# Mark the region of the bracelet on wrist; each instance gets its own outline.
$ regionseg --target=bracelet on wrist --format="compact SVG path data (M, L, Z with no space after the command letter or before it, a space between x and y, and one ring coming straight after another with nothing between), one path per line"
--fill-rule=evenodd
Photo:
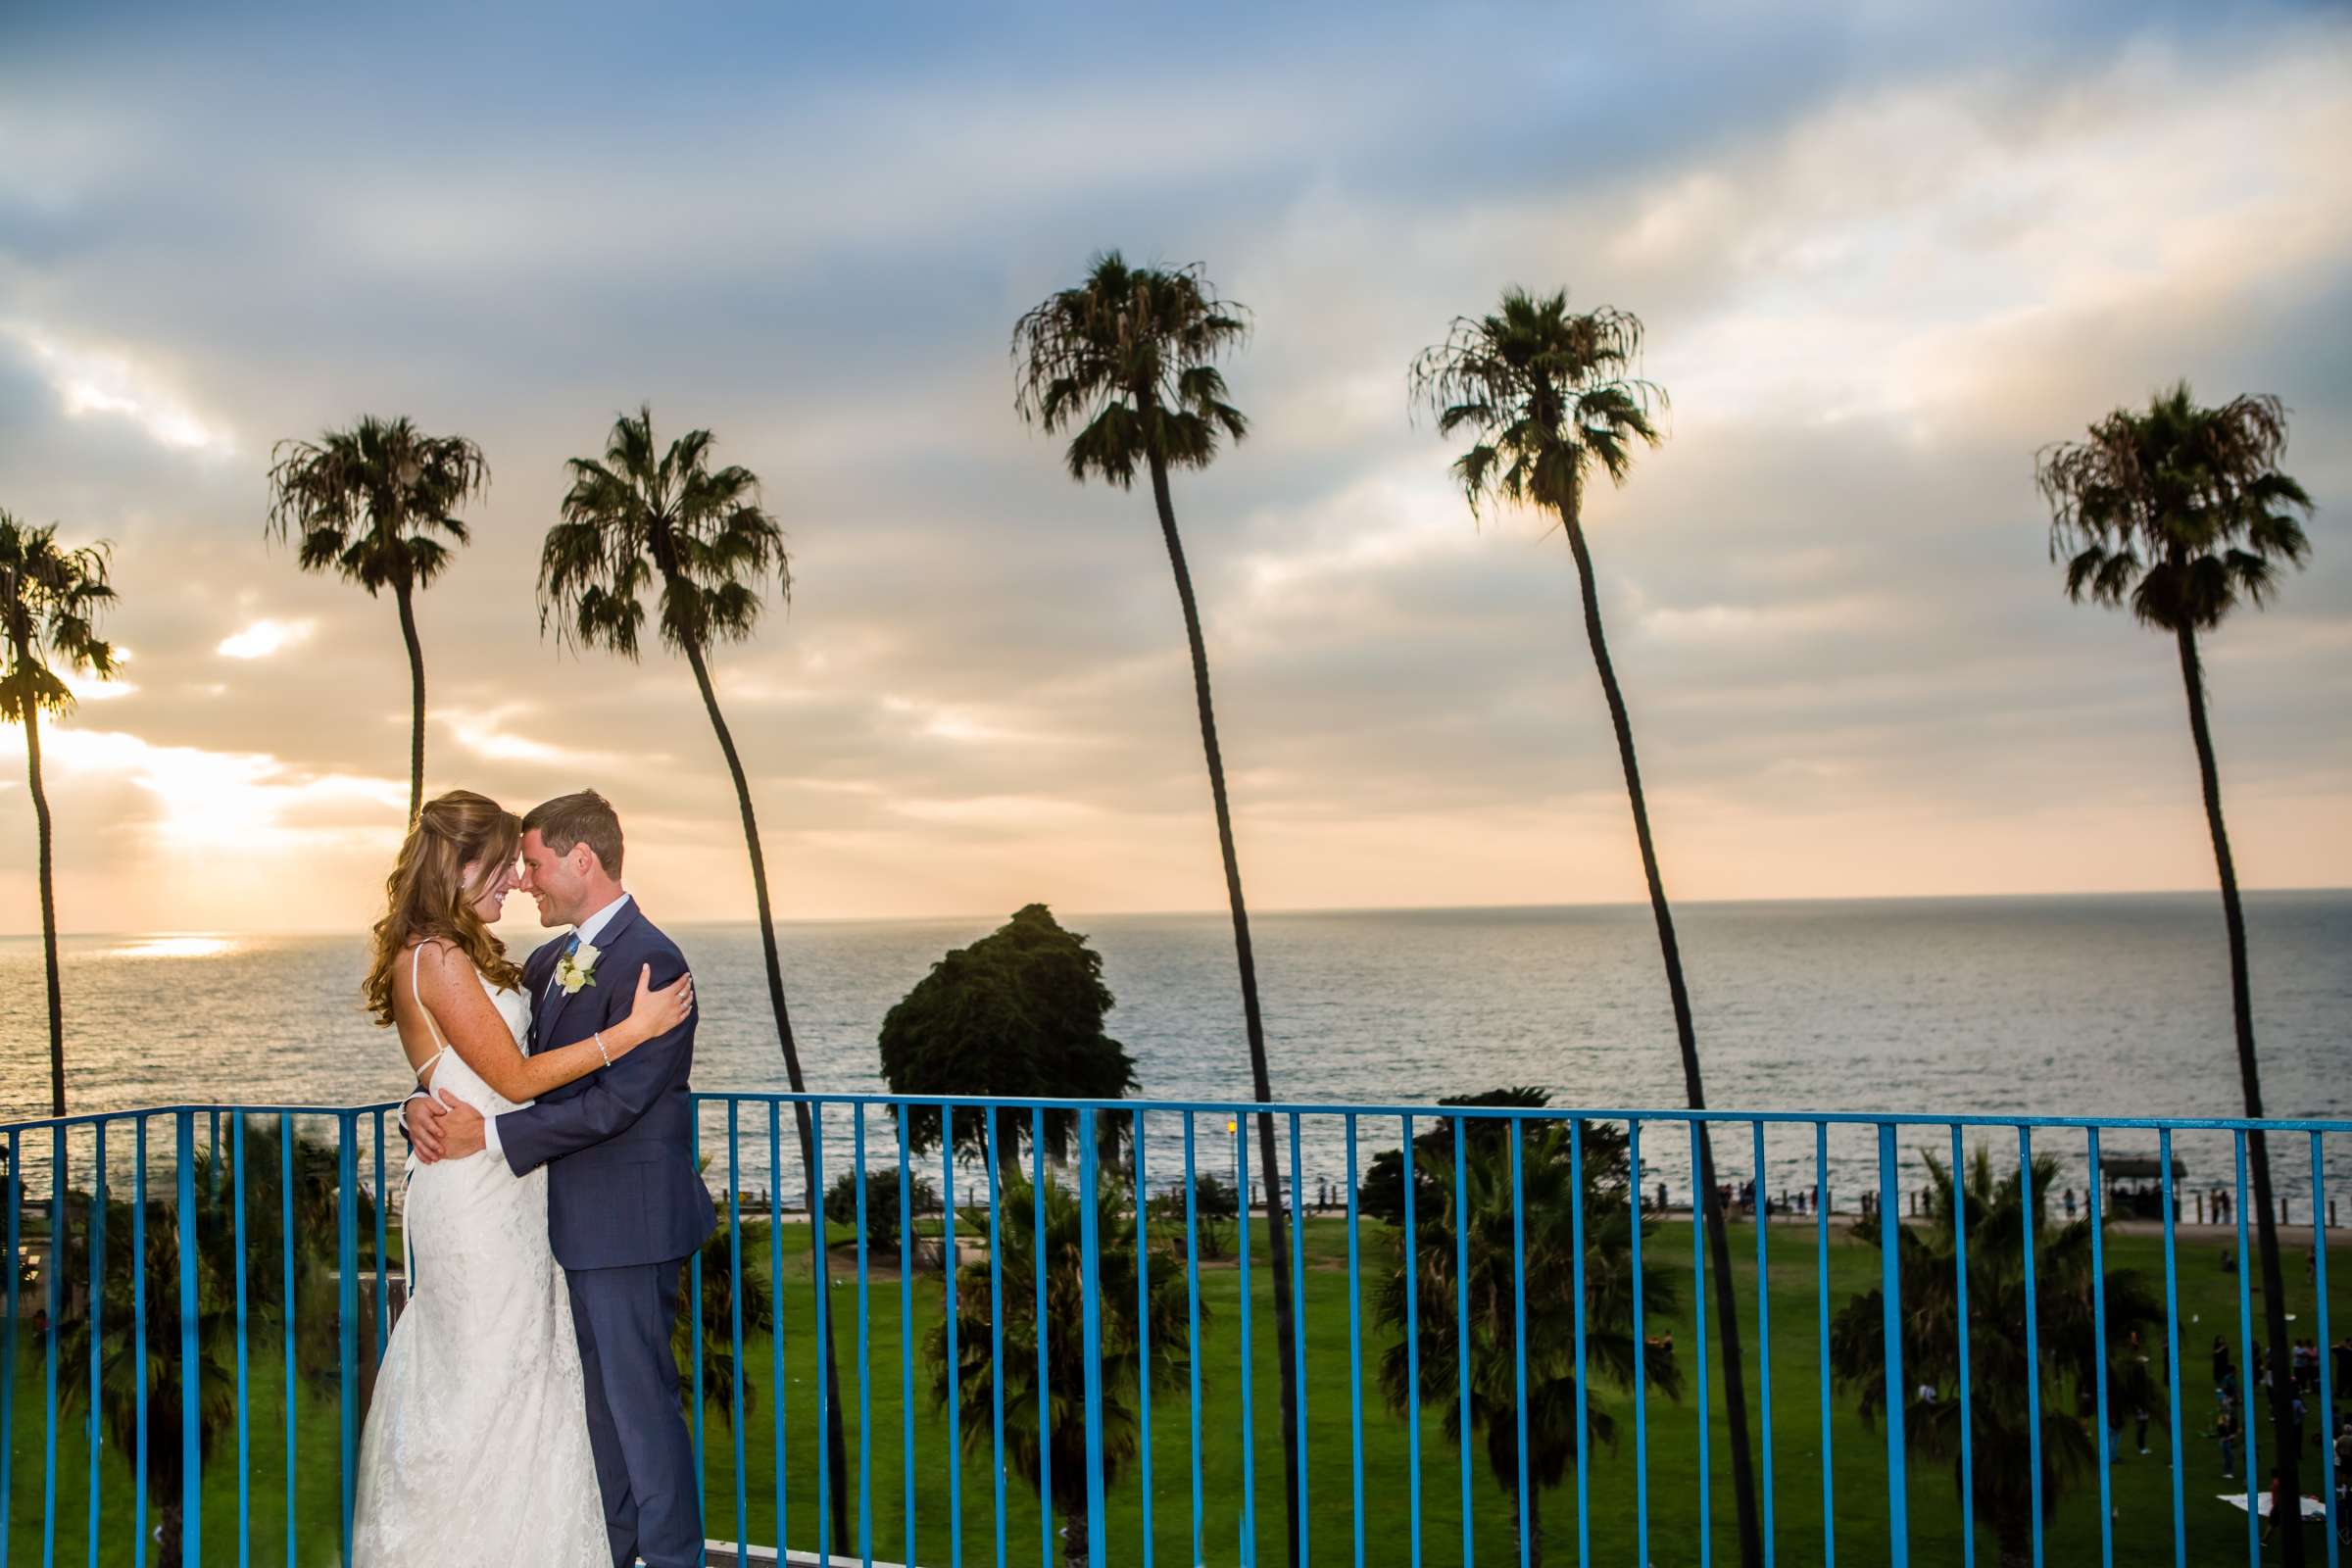
M595 1031L592 1036L598 1048L605 1066L611 1066L612 1060L609 1052L602 1039L601 1031Z

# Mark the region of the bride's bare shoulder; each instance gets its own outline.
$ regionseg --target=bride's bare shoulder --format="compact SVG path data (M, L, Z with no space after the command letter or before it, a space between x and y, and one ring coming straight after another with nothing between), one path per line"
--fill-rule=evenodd
M435 991L471 979L477 971L473 960L458 944L445 938L428 937L412 944L409 954L422 987Z

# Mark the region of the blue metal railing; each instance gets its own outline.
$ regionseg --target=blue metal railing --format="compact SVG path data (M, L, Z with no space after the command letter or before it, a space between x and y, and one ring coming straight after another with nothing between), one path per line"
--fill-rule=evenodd
M1287 1214L1296 1445L1278 1484L1301 1498L1298 1549L1306 1560L1451 1560L1424 1473L1423 1404L1445 1416L1458 1494L1458 1561L1532 1559L1544 1494L1572 1487L1577 1561L1624 1538L1640 1559L1713 1561L1717 1484L1707 1204L1686 1187L1690 1271L1679 1280L1648 1177L1702 1172L1709 1124L1747 1125L1753 1232L1751 1381L1764 1554L1904 1563L1931 1537L1973 1564L1980 1531L2022 1531L2036 1563L2097 1549L2105 1566L2169 1544L2177 1565L2222 1550L2213 1495L2191 1485L2180 1361L2184 1303L2235 1307L2246 1560L2259 1562L2260 1461L2273 1440L2257 1392L2246 1135L2267 1132L2287 1193L2288 1133L2305 1134L2307 1281L2317 1359L2270 1346L2269 1370L2307 1393L2305 1482L2326 1501L2325 1561L2341 1568L2328 1159L2352 1153L2352 1122L1119 1101L1017 1102L879 1095L703 1094L695 1138L726 1179L714 1250L688 1269L692 1437L713 1533L811 1546L847 1536L858 1562L1022 1561L1009 1480L1035 1492L1038 1558L1152 1562L1189 1538L1190 1562L1256 1562L1284 1505L1260 1512L1258 1414L1268 1410L1256 1291L1269 1203ZM0 1559L161 1562L155 1527L176 1534L181 1562L252 1558L275 1486L288 1562L349 1555L367 1383L396 1326L396 1187L385 1139L398 1107L194 1104L8 1124L6 1317L0 1320ZM2193 1141L2226 1153L2230 1205L2233 1302L2184 1275L2180 1146ZM2122 1268L2108 1171L2121 1146L2153 1144L2163 1306ZM2163 1518L2119 1541L2120 1413L2164 1397L2170 1437ZM895 1326L875 1298L871 1161L896 1158L896 1421L876 1422L876 1338ZM1775 1315L1792 1311L1818 1386L1818 1529L1801 1431L1774 1402L1793 1349ZM1202 1207L1201 1127L1226 1140L1243 1192L1228 1290L1214 1254L1220 1221ZM847 1129L853 1277L835 1283L824 1209L828 1141ZM2045 1188L2082 1172L2090 1323L2064 1317L2081 1283ZM2071 1515L2044 1434L2088 1421L2097 1474ZM1694 1339L1690 1457L1652 1452L1683 1380L1671 1334L1686 1319ZM786 1367L828 1343L840 1288L857 1337L839 1390L820 1372L802 1395ZM1248 1137L1264 1114L1289 1143L1266 1203L1249 1198ZM1989 1518L1978 1487L1949 1479L2010 1472L2024 1446L2025 1514ZM1768 1134L1812 1132L1790 1205L1771 1192ZM1360 1144L1396 1138L1396 1197L1370 1215ZM808 1309L787 1300L787 1225L809 1222ZM1942 1135L1947 1182L1925 1199L1906 1143ZM2126 1406L2111 1382L2142 1329L2163 1336L2161 1372L2139 1354ZM1594 1451L1595 1422L1631 1416L1631 1469ZM1883 1469L1838 1423L1866 1405L1879 1410ZM988 1467L990 1518L967 1521L963 1459ZM968 1411L964 1348L986 1343L986 1407ZM2006 1189L1970 1180L1972 1131L1986 1138ZM918 1215L917 1158L939 1159L938 1208ZM1034 1335L1035 1368L1007 1366L1007 1327ZM283 1456L267 1476L256 1426L274 1417ZM809 1188L783 1121L808 1114ZM877 1461L897 1440L899 1487L877 1494ZM1074 1170L1048 1152L1065 1115L1075 1135ZM759 1396L769 1401L765 1456L746 1422ZM727 1346L721 1385L706 1388L706 1344ZM17 1505L38 1452L40 1513ZM1850 1488L1877 1484L1886 1501L1862 1518ZM1188 1463L1157 1467L1161 1426ZM1309 1393L1348 1410L1310 1425ZM1310 1173L1342 1200L1308 1208ZM767 1328L765 1379L745 1354ZM1837 1174L1864 1206L1837 1208ZM1807 1276L1816 1332L1800 1333Z

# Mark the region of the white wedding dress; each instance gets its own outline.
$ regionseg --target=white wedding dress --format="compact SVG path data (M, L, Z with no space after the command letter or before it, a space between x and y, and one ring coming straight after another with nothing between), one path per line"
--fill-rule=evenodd
M590 1446L582 1371L565 1278L550 1251L545 1166L519 1178L487 1151L465 1158L408 1165L405 1235L411 1294L380 1366L361 1445L352 1559L361 1568L606 1568L612 1556ZM495 1093L447 1044L426 1012L439 1053L419 1073L425 1087L466 1101L487 1116L520 1108ZM528 995L482 982L521 1052L531 1014Z

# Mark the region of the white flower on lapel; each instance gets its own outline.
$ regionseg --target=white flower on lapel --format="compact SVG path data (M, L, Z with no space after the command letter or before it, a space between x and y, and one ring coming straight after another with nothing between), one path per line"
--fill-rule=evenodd
M556 970L556 978L566 996L574 995L581 989L595 985L593 970L600 953L592 944L581 943L574 953L560 957Z

